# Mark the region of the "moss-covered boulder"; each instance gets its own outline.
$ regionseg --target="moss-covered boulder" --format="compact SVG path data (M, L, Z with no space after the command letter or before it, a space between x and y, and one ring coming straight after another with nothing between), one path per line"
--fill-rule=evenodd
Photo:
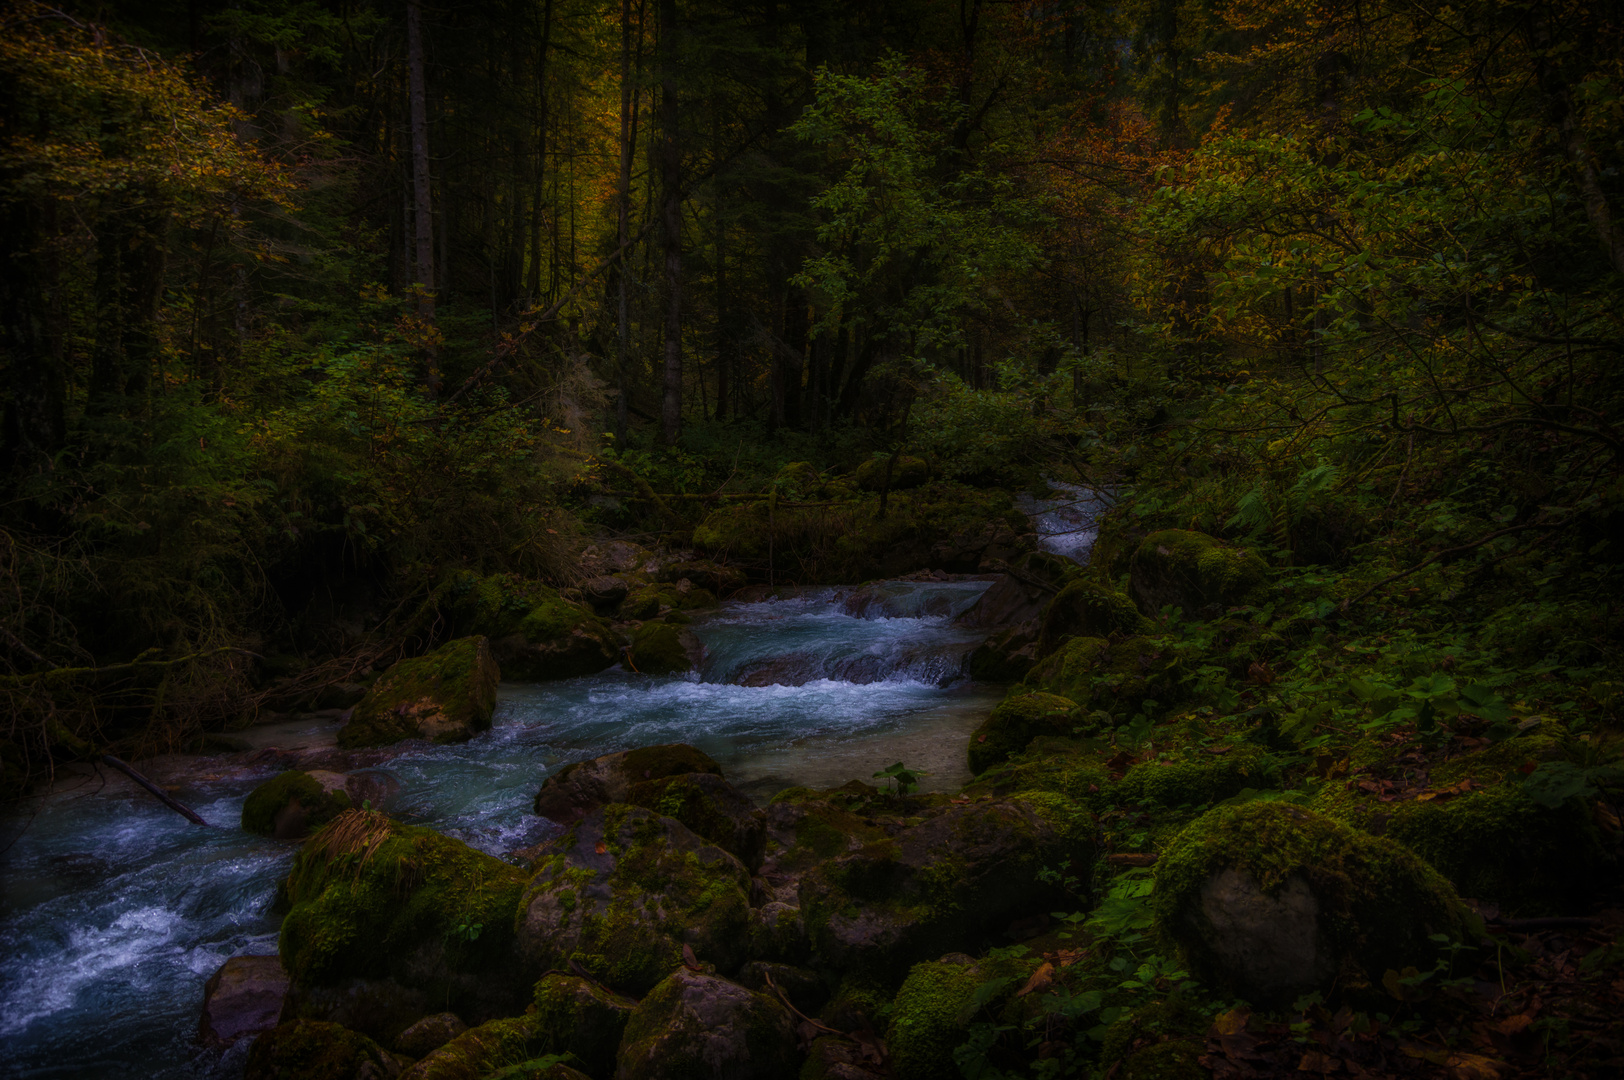
M288 770L258 786L245 798L241 820L244 831L282 839L300 839L352 805L340 774L324 773L320 777L298 770Z
M1166 606L1179 607L1186 618L1209 619L1223 613L1228 607L1258 602L1267 587L1268 565L1254 553L1224 543L1203 533L1177 529L1154 532L1143 540L1133 554L1130 572L1130 593L1142 611L1153 616Z
M630 650L630 662L636 671L649 675L680 674L695 669L703 658L704 650L696 636L684 626L667 622L647 622L634 632Z
M1301 808L1277 802L1256 802L1211 810L1179 834L1158 860L1152 905L1161 931L1179 945L1197 978L1258 1003L1280 1003L1312 990L1357 999L1379 994L1385 972L1412 966L1428 970L1441 952L1432 934L1459 941L1466 936L1471 919L1447 881L1409 850L1392 841L1371 836Z
M1008 761L991 766L962 790L964 795L974 797L1003 797L1024 792L1051 792L1062 795L1079 804L1093 806L1108 794L1112 783L1111 774L1104 761L1113 751L1107 749L1103 754L1089 741L1071 738L1039 737L1032 741L1024 752L1012 756Z
M297 1020L282 1024L258 1036L249 1052L244 1074L245 1080L380 1080L400 1076L403 1063L365 1036L333 1023L310 1020Z
M562 824L569 824L610 803L629 801L632 785L663 780L694 773L721 775L721 767L702 751L685 744L663 744L605 755L588 761L572 763L550 774L543 783L534 801L534 809L537 814Z
M409 1026L393 1041L396 1052L413 1059L420 1059L437 1050L465 1032L468 1026L454 1013L441 1012L420 1019Z
M730 1080L782 1080L795 1074L798 1064L797 1041L791 1014L776 1000L714 976L681 969L657 985L640 1003L628 1023L618 1057L616 1080L688 1080L703 1077L726 1077Z
M429 829L398 824L381 813L353 810L343 813L305 842L286 883L292 905L280 932L280 956L297 986L334 986L352 979L389 980L424 992L428 999L471 1019L517 1011L529 986L514 955L513 918L526 883L523 870Z
M409 738L421 738L440 743L462 742L489 728L501 674L485 636L459 638L424 656L398 662L387 670L353 709L350 721L338 732L339 745L347 749L385 745Z
M1044 611L1037 655L1041 657L1049 655L1071 638L1108 638L1153 632L1154 626L1138 609L1129 596L1091 578L1078 578L1065 586Z
M999 1016L1007 1010L1015 994L1038 963L1035 959L1000 957L974 961L964 955L950 955L938 960L914 965L893 1001L886 1039L896 1080L933 1080L958 1074L953 1051L968 1038L971 1019L994 1017L1007 1021L1019 1018ZM974 1000L979 987L998 979L1002 985L976 1008Z
M1244 747L1219 755L1196 753L1182 760L1142 762L1131 767L1114 787L1113 797L1121 803L1152 804L1174 808L1216 803L1237 795L1247 788L1268 787L1273 762L1261 749Z
M1025 749L1034 737L1049 735L1067 736L1071 734L1079 719L1076 703L1066 698L1044 693L1016 693L1006 698L972 734L968 745L968 761L971 774L979 775L989 767Z
M890 467L890 489L899 491L918 487L930 480L930 467L923 459L905 455L896 459L895 465ZM878 492L885 486L890 458L875 457L863 461L854 472L853 478L858 487L865 491Z
M1041 877L1044 870L1068 861L1074 866L1088 865L1094 855L1092 815L1058 795L1037 792L998 801L949 806L920 822L852 853L827 859L800 878L799 896L812 946L820 962L897 984L913 963L984 942L1019 918L1053 910L1067 899Z
M462 571L449 579L442 591L454 625L461 633L486 635L491 641L493 652L507 678L540 682L592 674L612 666L619 659L621 640L610 626L587 607L564 600L554 589L504 573L483 577Z
M752 873L760 867L764 851L765 837L764 815L749 798L716 773L689 772L670 777L640 781L631 785L625 801L678 820L699 835L733 854Z
M525 1015L493 1020L463 1032L409 1067L401 1075L401 1080L481 1080L503 1066L542 1055L541 1025L536 1015Z
M1073 638L1031 670L1023 685L1071 699L1086 713L1102 711L1124 719L1144 710L1148 701L1154 701L1163 709L1180 696L1178 659L1157 639L1137 635L1114 641L1101 638Z
M828 858L853 853L889 835L884 828L860 816L844 805L839 793L815 792L805 788L791 788L779 793L764 810L766 841L761 876L768 881L793 883L800 874ZM794 901L795 894L792 887L783 899Z
M622 619L648 620L667 612L700 610L716 606L717 601L714 592L695 585L685 577L675 582L651 583L632 591L621 604L618 613Z
M579 1068L593 1076L608 1076L613 1072L616 1053L628 1019L636 1005L634 1000L616 994L600 985L576 976L550 971L536 985L530 1013L535 1019L541 1055L570 1055Z
M1434 765L1426 789L1388 802L1354 784L1327 784L1317 794L1313 808L1376 835L1391 838L1418 854L1452 882L1458 892L1521 914L1561 914L1583 909L1608 880L1606 854L1590 808L1579 798L1551 808L1535 802L1524 791L1520 769L1562 756L1559 738L1533 733Z
M655 575L655 579L663 583L678 584L684 579L688 580L695 586L716 595L725 595L744 587L748 582L747 576L739 569L709 560L694 558L681 558L673 561L662 563Z
M637 996L683 964L683 945L689 946L701 960L730 971L745 961L749 927L749 874L734 856L699 837L681 823L639 807L613 803L583 818L538 854L536 872L526 888L517 919L517 948L533 970L564 969L573 961L616 990Z

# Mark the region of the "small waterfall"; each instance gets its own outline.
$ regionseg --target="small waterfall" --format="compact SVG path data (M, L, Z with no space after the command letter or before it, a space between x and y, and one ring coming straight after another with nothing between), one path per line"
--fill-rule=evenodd
M1017 507L1031 519L1041 547L1085 566L1098 532L1096 521L1109 505L1089 490L1074 484L1050 481L1051 488L1059 494L1043 500L1024 493L1016 497Z

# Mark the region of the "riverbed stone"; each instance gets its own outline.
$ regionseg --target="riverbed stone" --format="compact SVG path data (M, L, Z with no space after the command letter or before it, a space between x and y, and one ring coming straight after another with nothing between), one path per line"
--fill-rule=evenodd
M571 763L547 775L532 805L537 814L566 826L609 803L629 801L632 785L695 773L721 775L721 767L706 754L687 744L662 744L604 755L587 761Z
M689 772L670 777L638 781L629 787L625 801L676 819L704 838L732 853L752 872L761 866L765 841L765 816L750 799L718 774L703 772Z
M338 744L345 749L385 745L409 738L421 738L438 743L462 742L489 728L501 674L486 637L474 636L457 639L426 655L395 664L382 675L354 709L349 722L338 732Z
M272 1029L280 1023L285 1009L290 980L277 956L239 956L227 960L210 978L205 985L200 1030L201 1039L210 1045L229 1046L244 1037Z
M394 1041L394 1047L397 1052L409 1058L420 1059L443 1046L467 1030L467 1026L455 1013L441 1012L423 1018L411 1024Z
M1057 794L1031 793L1002 800L951 806L889 838L868 844L858 851L828 859L800 877L799 899L815 954L822 962L897 984L913 963L992 939L1017 919L1044 912L1070 901L1040 874L1068 860L1072 866L1087 866L1094 854L1092 817L1085 809Z
M1258 602L1266 590L1269 567L1258 555L1196 531L1174 529L1157 531L1145 537L1132 555L1129 592L1142 613L1154 617L1166 606L1180 607L1186 619L1212 619L1232 606Z
M598 984L578 976L549 971L537 982L530 1011L536 1022L536 1056L570 1054L581 1069L594 1076L608 1076L614 1070L615 1056L628 1020L637 1003Z
M392 980L471 1020L509 1014L521 1006L530 985L514 952L513 917L527 877L523 870L429 829L403 825L382 814L351 809L307 840L286 883L291 906L280 931L280 955L299 988L341 987L347 980Z
M684 945L702 961L729 972L745 961L749 933L748 872L732 854L702 839L677 820L637 807L614 803L593 812L542 848L518 909L517 949L533 970L564 969L573 961L618 992L636 995L645 992L684 962Z
M970 771L975 775L1025 749L1032 739L1045 735L1064 736L1070 735L1080 719L1078 706L1070 699L1047 693L1014 693L1005 699L971 735L967 754Z
M1370 836L1297 806L1272 801L1212 809L1181 832L1159 857L1152 903L1160 930L1179 945L1197 978L1258 1003L1280 1004L1312 990L1354 1001L1381 996L1384 972L1412 967L1429 969L1441 952L1435 934L1457 941L1465 939L1473 921L1447 881L1414 854L1392 841Z
M256 787L244 801L241 818L242 828L246 831L279 839L301 839L352 805L341 775L323 770L311 772L287 770Z
M685 673L696 668L703 659L704 649L696 635L685 626L663 621L645 622L633 633L630 649L631 663L639 673L652 675Z
M364 1035L334 1023L312 1020L296 1020L282 1024L258 1037L250 1048L243 1080L393 1080L401 1075L404 1063Z
M653 988L633 1012L619 1051L616 1080L686 1080L699 1077L725 1077L729 1080L779 1080L797 1073L796 1032L789 1012L776 1000L719 977L680 969Z

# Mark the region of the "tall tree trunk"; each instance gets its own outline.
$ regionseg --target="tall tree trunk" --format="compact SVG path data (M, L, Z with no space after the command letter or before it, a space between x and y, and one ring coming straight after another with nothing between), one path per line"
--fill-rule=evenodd
M430 327L435 319L434 281L434 259L425 59L422 37L420 0L407 0L408 71L413 185L415 264L415 282L419 289L417 306L419 318ZM435 347L425 342L423 362L423 382L431 394L438 392L440 380Z
M638 63L634 69L631 0L621 0L622 31L621 50L620 153L617 192L617 239L619 254L617 282L617 327L616 366L617 376L616 437L618 445L624 445L627 430L630 387L627 383L629 359L630 254L628 250L632 168L635 156L638 102L636 85L640 69L644 6L639 0L636 32Z
M544 0L542 29L537 72L535 169L533 191L534 195L530 226L530 258L527 291L533 302L538 302L541 295L542 228L545 170L550 118L547 79L553 9L553 0ZM629 0L623 0L623 8Z
M716 404L714 419L718 422L726 421L728 415L729 369L732 351L726 288L726 226L718 206L716 217L716 269L715 273L717 330L716 337Z
M682 277L681 148L678 129L679 116L677 80L679 22L677 0L659 0L659 47L661 84L660 115L661 136L659 162L662 186L662 222L664 241L665 302L663 388L660 441L673 446L681 431L683 381L681 327L683 282Z
M64 376L48 321L49 297L55 278L41 250L47 234L45 213L32 201L19 199L0 204L0 354L3 358L11 389L0 425L0 475L51 470L53 456L65 441Z

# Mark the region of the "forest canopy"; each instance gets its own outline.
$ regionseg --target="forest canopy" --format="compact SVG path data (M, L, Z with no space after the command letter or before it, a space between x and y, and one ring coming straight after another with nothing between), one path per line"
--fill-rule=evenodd
M303 693L427 648L447 633L436 597L459 570L578 587L580 546L610 533L683 547L749 518L750 499L795 500L843 514L793 570L734 553L751 579L862 577L865 564L834 538L878 514L913 456L955 504L1067 482L1102 494L1130 534L1175 525L1246 541L1322 584L1298 627L1399 616L1470 633L1494 665L1565 664L1575 685L1613 694L1621 435L1616 426L1624 264L1624 25L1613 3L1207 2L572 0L325 0L61 5L13 0L0 16L0 397L0 627L8 784L35 777L84 740L156 751L244 721L293 680Z

